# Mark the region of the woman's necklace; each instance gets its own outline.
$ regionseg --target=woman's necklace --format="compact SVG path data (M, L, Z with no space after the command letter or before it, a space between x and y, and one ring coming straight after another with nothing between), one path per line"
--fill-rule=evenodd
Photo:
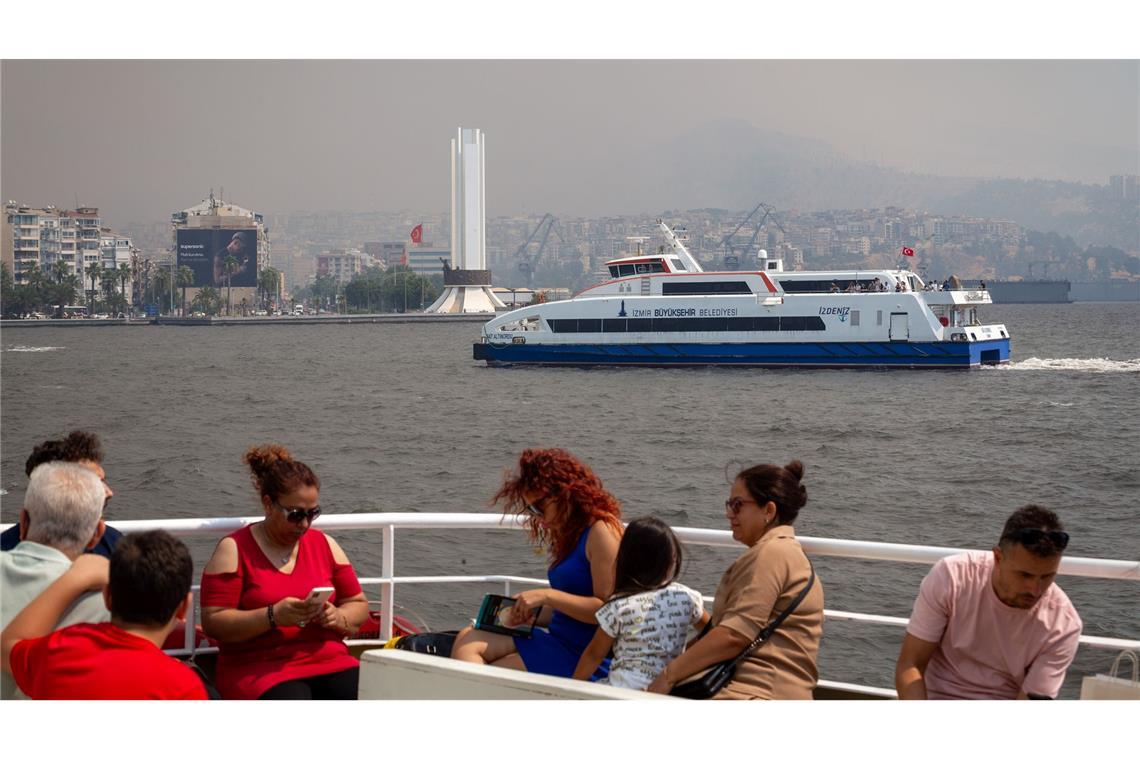
M267 546L272 547L271 551L274 558L283 566L287 564L291 561L293 553L293 547L289 548L284 555L279 555L280 549L272 540L263 526L261 532Z

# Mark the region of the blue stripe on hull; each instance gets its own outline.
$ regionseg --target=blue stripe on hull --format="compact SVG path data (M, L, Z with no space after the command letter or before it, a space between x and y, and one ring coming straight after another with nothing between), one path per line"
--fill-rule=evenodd
M980 342L931 342L919 343L897 342L776 343L750 344L665 343L552 345L548 344L512 344L508 345L474 344L473 355L476 360L485 360L489 365L522 364L586 366L650 366L655 367L721 365L773 367L870 367L903 368L968 368L988 364L1003 364L1009 361L1009 339Z

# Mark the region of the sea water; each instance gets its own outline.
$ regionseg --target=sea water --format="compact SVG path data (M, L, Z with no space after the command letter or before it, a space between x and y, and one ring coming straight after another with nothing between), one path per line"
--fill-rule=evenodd
M725 529L726 476L752 463L803 460L809 500L795 526L800 535L990 549L1010 511L1031 501L1058 511L1072 537L1068 555L1133 560L1140 558L1140 304L990 306L984 320L1005 323L1013 336L1011 365L974 371L488 368L470 358L478 324L281 325L237 327L5 328L0 333L0 508L4 522L16 520L25 485L24 461L36 443L81 427L101 434L113 496L109 519L241 516L261 512L240 455L253 443L280 442L313 467L322 480L321 507L328 513L384 511L482 512L522 448L560 445L587 461L622 502L626 519L653 513L673 525ZM543 576L546 563L519 532L400 531L395 548L398 575L502 573ZM926 566L817 557L828 609L907 617ZM902 629L828 621L820 652L821 678L890 687ZM1140 639L1140 595L1134 582L1061 578L1084 620L1086 634ZM488 585L398 587L395 600L436 628L456 628L471 619ZM683 581L709 595L738 551L695 547L688 552ZM380 574L379 535L338 534L361 576ZM1112 654L1082 646L1062 696L1076 696L1081 674L1107 670ZM214 539L190 540L199 570L211 551Z

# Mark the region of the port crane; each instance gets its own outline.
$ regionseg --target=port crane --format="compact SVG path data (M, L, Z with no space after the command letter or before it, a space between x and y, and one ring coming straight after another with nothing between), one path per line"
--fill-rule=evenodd
M557 226L557 218L550 213L546 213L535 228L517 250L515 255L520 259L518 268L526 277L528 288L532 285L535 267L545 249L552 229L562 243L566 242ZM528 248L538 235L541 230L543 233L536 252L532 255L528 253Z
M740 258L737 252L737 247L732 245L732 241L735 236L757 213L762 207L766 212L757 224L750 240L744 247L745 252L753 250L760 231L770 217L783 234L788 234L772 213L776 210L768 204L760 201L736 227L733 231L723 237L721 241L721 246L725 251L725 268L729 270L739 269L740 263Z

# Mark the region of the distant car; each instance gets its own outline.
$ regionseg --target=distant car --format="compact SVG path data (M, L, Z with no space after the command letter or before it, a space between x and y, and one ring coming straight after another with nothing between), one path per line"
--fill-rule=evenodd
M191 317L194 318L203 318L207 315L203 312L199 311L196 311L191 313Z
M254 316L264 317L269 315L269 312L265 310L255 310L253 313Z

